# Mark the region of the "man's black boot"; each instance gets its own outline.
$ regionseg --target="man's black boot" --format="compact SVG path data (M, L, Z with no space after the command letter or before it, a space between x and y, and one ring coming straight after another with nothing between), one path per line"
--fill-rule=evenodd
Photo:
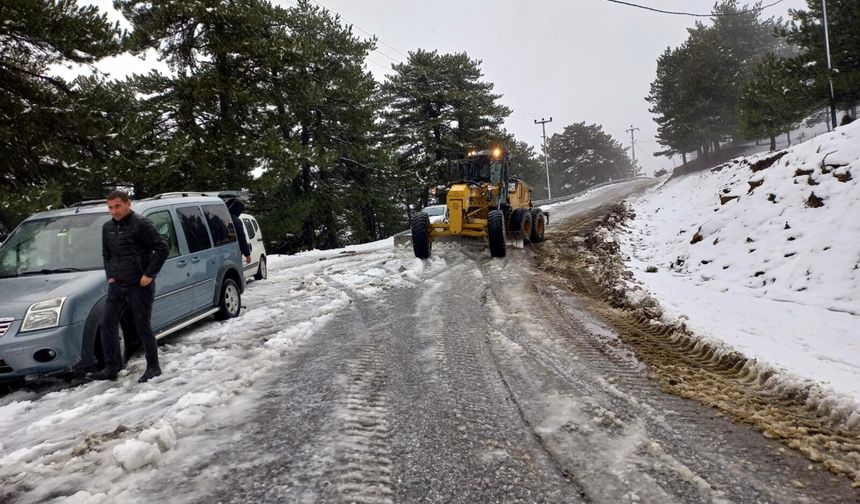
M108 369L106 368L101 370L93 372L87 373L85 375L86 378L92 380L103 380L116 381L118 374L118 370Z
M147 368L143 375L139 378L138 382L141 383L147 382L149 380L160 375L161 375L161 370L159 365L155 364L154 366L147 366Z

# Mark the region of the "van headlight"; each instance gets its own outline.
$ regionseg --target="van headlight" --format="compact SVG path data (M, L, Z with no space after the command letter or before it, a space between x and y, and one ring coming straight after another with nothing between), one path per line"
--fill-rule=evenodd
M21 332L32 331L56 327L59 325L60 316L63 305L67 297L61 297L33 304L29 307L23 321L21 328Z

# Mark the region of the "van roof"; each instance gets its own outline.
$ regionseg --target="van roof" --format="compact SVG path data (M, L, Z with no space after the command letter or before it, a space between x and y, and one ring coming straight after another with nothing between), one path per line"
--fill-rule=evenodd
M169 196L157 198L148 198L137 200L132 199L132 208L139 212L145 211L152 208L183 203L195 204L201 204L224 203L222 199L214 196L174 196ZM98 199L69 207L39 212L30 216L25 220L52 217L81 214L97 214L108 213L107 207L103 204L98 204Z

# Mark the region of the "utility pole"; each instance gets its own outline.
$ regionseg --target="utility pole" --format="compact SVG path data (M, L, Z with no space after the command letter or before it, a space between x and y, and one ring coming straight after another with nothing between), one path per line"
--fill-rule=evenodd
M638 168L636 163L635 148L635 139L634 132L640 130L632 125L629 127L631 128L626 130L626 132L629 132L631 136L631 149L633 168L634 172L633 173L633 177L635 177L638 171Z
M548 157L546 139L546 135L545 124L553 121L551 116L547 121L542 117L540 121L534 120L535 125L540 124L542 127L543 147L544 155L545 167L547 183L548 199L551 199L551 195L550 178L548 168Z
M822 0L823 21L825 40L826 62L827 62L829 90L830 107L832 126L834 129L837 125L835 96L832 78L832 68L829 39L829 33L826 6L826 0Z

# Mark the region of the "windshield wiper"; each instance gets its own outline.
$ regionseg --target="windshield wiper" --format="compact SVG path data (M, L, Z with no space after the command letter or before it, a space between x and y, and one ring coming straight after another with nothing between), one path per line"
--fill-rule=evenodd
M63 273L84 271L83 269L71 267L65 267L67 268L46 269L27 271L22 272L19 274L20 276L31 275L50 274L57 273Z

